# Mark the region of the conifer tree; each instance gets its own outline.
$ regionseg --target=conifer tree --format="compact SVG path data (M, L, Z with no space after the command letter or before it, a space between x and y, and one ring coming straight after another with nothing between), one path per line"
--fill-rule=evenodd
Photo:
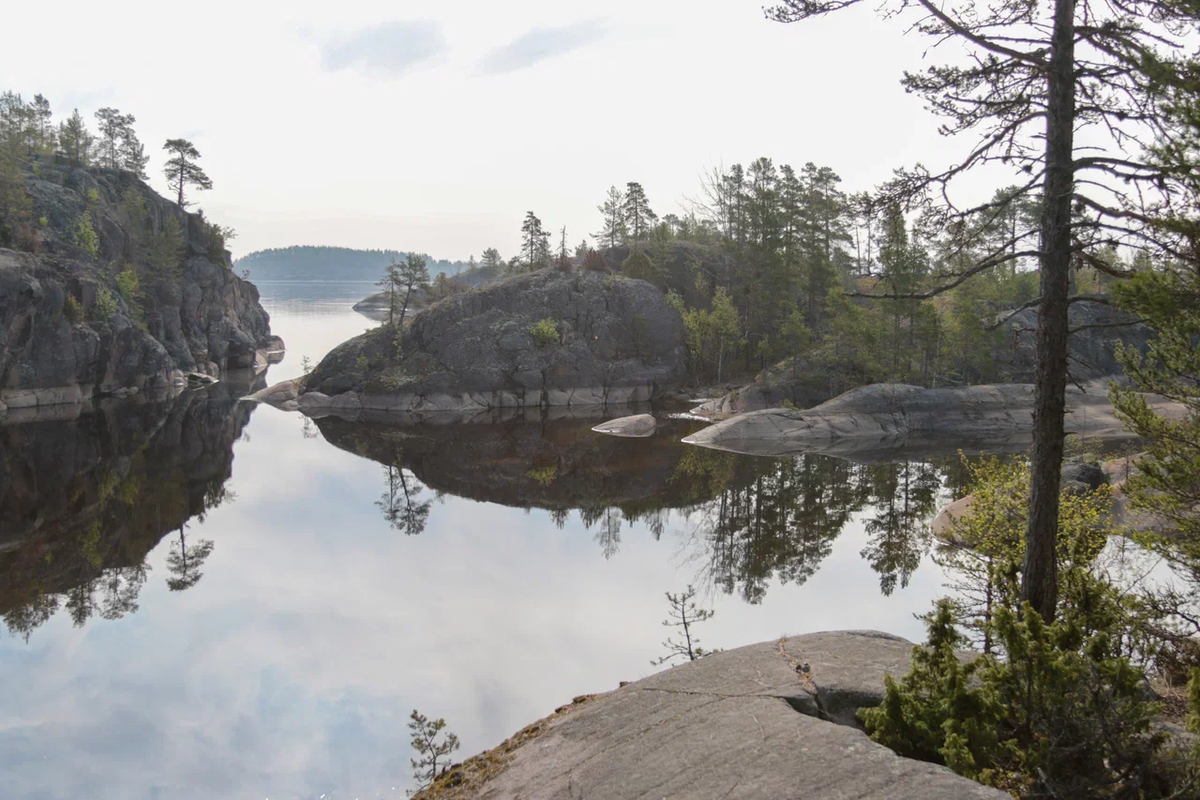
M165 142L163 149L173 154L164 165L164 173L168 182L168 186L178 194L178 205L182 208L186 208L185 195L185 187L192 186L200 190L210 190L213 185L211 180L198 165L200 154L190 141L183 139L170 139Z
M482 252L480 263L483 268L495 271L499 269L503 264L503 260L499 252L496 248L488 248Z
M635 250L639 243L648 235L657 217L649 205L643 187L638 182L629 182L624 193L623 212L624 222L627 234Z
M64 155L69 159L85 167L89 165L94 146L95 139L88 129L84 119L76 108L70 117L60 124L58 136L59 145Z
M526 216L521 229L522 233L522 250L527 260L527 269L533 270L545 265L545 260L548 255L549 247L549 232L544 230L541 220L530 210Z
M602 216L602 230L592 235L599 246L613 248L624 241L626 235L625 214L625 194L614 185L608 191L605 201L597 207Z
M110 169L119 169L124 168L127 153L123 152L125 143L132 137L132 124L137 120L131 115L123 115L116 108L106 107L97 111L95 115L98 121L99 136L98 145L98 159L101 166Z

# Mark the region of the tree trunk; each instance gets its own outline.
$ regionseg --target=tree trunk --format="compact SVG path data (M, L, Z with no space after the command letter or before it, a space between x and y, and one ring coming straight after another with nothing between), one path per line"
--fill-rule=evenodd
M1073 0L1057 0L1047 85L1046 172L1041 228L1040 282L1041 300L1036 338L1037 356L1035 379L1031 490L1024 565L1022 572L1022 597L1049 623L1055 616L1058 589L1056 552L1059 509L1060 475L1064 443L1065 392L1067 377L1068 294L1071 251L1070 221L1073 184L1073 139L1075 112Z

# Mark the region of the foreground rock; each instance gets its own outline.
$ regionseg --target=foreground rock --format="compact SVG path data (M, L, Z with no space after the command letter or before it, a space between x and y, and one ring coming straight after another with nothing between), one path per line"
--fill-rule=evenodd
M270 335L269 320L254 285L234 274L220 238L201 216L185 213L128 172L63 166L45 158L36 173L26 173L26 187L33 201L33 218L43 221L37 232L38 254L0 249L0 400L8 409L73 403L130 390L160 389L181 381L187 372L217 375L227 370L263 368L283 343ZM120 290L116 276L130 264L140 283L127 300ZM86 221L96 235L89 250L79 246L77 228ZM169 224L178 223L178 250L162 245Z
M648 283L589 272L567 273L545 270L451 297L417 314L402 333L386 325L343 343L326 356L299 388L296 401L304 413L353 415L363 410L406 413L475 412L498 408L601 406L653 400L686 378L684 330L679 314L666 303L661 293Z
M638 414L614 419L596 426L592 430L597 432L620 437L641 438L652 436L657 431L657 423L655 417L651 414Z
M953 454L959 449L1015 452L1026 449L1031 442L1033 386L1025 384L1004 384L947 389L928 389L902 384L878 384L855 389L809 410L771 409L739 415L687 437L686 443L756 455L782 455L820 453L860 460L881 457L902 447L910 457ZM1129 437L1108 400L1102 381L1067 391L1066 431L1094 438L1115 439ZM1159 399L1150 399L1152 407L1168 416L1182 413L1182 406Z
M847 631L805 635L726 651L654 675L604 695L583 698L523 732L500 747L456 767L417 797L543 800L592 797L620 800L638 798L816 798L1005 798L1009 796L956 775L943 767L900 757L854 728L852 708L880 703L884 675L907 672L912 643L875 631Z

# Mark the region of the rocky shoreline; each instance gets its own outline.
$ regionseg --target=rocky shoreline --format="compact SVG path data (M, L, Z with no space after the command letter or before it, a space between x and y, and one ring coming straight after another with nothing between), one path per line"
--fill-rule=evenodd
M789 637L722 652L657 673L604 694L580 697L495 748L449 769L416 797L425 800L464 800L468 798L546 800L583 796L620 800L650 797L757 798L768 797L839 798L890 797L1006 799L1009 795L976 783L935 764L904 758L867 738L854 716L858 708L882 703L884 676L906 674L911 662L912 642L878 631L833 631Z
M745 454L773 456L818 453L848 458L881 457L901 449L911 456L952 454L959 449L1014 452L1026 449L1031 444L1033 386L1028 384L1004 384L947 389L929 389L903 384L876 384L855 389L808 410L781 408L751 412L732 417L688 437L686 443ZM1072 387L1067 392L1066 431L1091 438L1114 439L1129 437L1106 395L1107 382L1097 381L1080 388ZM1155 410L1168 416L1182 413L1182 406L1159 398L1149 399Z

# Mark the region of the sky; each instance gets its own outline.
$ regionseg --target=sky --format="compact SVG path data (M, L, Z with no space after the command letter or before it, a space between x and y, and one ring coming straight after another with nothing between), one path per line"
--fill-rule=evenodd
M868 189L916 160L942 164L948 151L932 116L898 84L903 69L921 69L928 41L876 16L872 2L820 20L786 26L765 20L761 0L614 0L601 4L563 0L335 2L86 3L67 0L50 36L44 8L28 2L5 10L6 25L31 35L8 36L0 56L0 88L47 96L58 116L112 106L137 117L136 129L151 155L151 184L166 194L161 142L180 135L194 141L215 188L194 197L211 219L237 229L234 256L262 248L306 244L424 251L438 258L464 259L494 245L507 257L517 250L523 214L532 209L555 232L565 225L572 245L599 227L598 204L609 186L639 180L658 214L678 213L700 194L700 176L714 167L769 156L777 163L828 165L841 175L846 190Z

